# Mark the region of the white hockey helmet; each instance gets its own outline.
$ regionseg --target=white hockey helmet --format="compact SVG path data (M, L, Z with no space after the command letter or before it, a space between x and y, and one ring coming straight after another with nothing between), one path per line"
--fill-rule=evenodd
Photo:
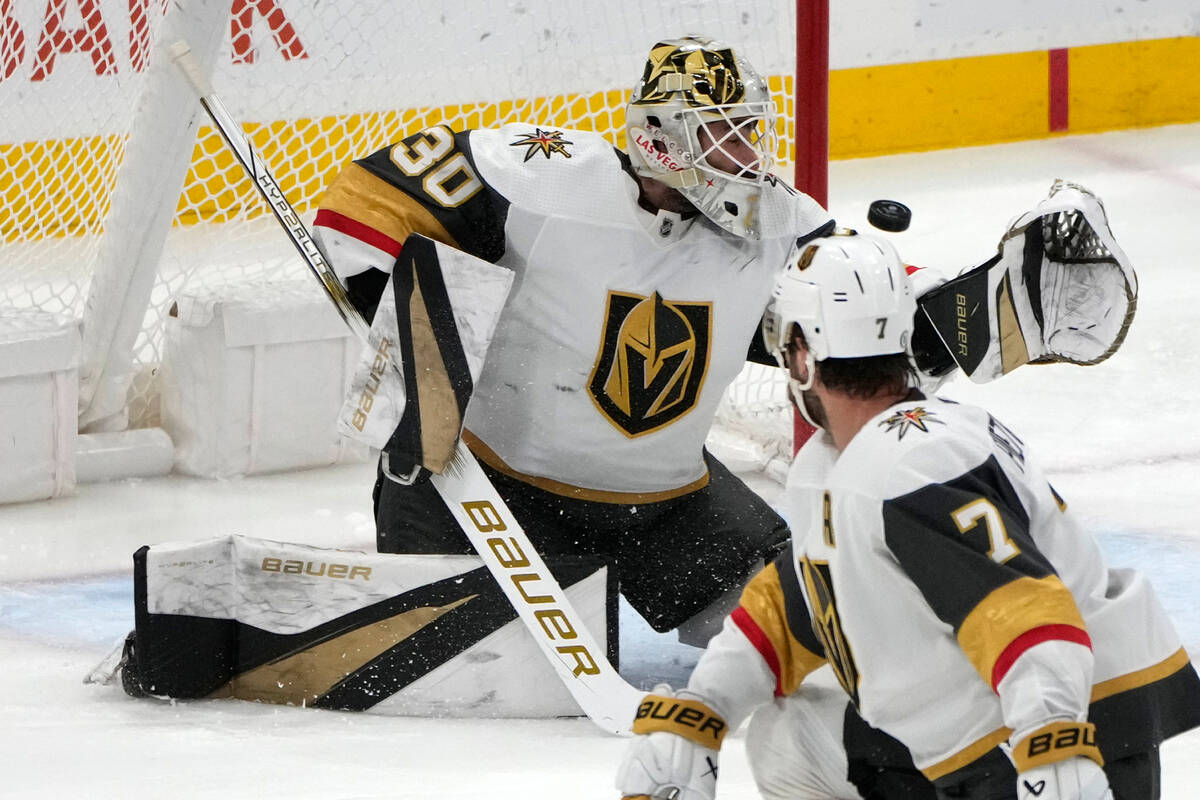
M808 348L808 381L795 389L810 389L814 375L813 362L831 358L854 358L903 353L911 354L911 341L916 302L904 265L889 241L843 229L830 236L811 241L794 252L776 285L761 327L765 345L782 367L793 324L801 326Z
M776 118L765 80L729 47L706 37L690 36L658 42L652 47L641 81L636 85L625 115L629 154L636 173L675 188L708 218L721 227L743 238L757 239L760 235L758 205L764 182L768 180L776 149Z

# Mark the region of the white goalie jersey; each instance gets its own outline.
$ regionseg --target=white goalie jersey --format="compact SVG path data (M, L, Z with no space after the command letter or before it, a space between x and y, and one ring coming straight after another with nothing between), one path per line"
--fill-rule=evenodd
M827 434L816 437L801 450L789 478L786 513L796 536L792 548L746 587L741 603L701 661L688 688L713 701L732 724L772 696L795 692L807 674L827 661L851 702L870 725L887 732L910 749L914 763L932 781L968 767L1029 721L1031 701L1001 701L1017 688L1004 679L1018 674L1021 658L1045 643L1075 645L1083 671L1061 670L1062 687L1039 685L1032 712L1042 698L1075 698L1074 714L1096 723L1100 749L1110 754L1143 753L1162 739L1200 723L1200 684L1180 641L1144 576L1130 569L1106 569L1095 541L1078 524L1013 432L983 410L938 399L918 399L893 406L865 424L839 456ZM1090 665L1092 682L1069 686Z
M516 277L466 413L464 438L476 455L494 468L547 489L589 499L660 500L700 487L708 478L701 450L723 391L741 370L775 279L791 248L830 221L816 202L776 181L766 185L758 209L763 238L755 242L730 235L701 217L643 210L627 158L596 133L510 126L454 134L447 128L432 128L356 162L342 172L325 196L314 228L323 248L355 298L356 275L390 271L405 237L414 231L514 270Z

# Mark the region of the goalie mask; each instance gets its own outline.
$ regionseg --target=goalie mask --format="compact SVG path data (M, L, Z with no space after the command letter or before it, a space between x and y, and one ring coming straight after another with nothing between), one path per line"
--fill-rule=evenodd
M626 112L628 147L635 172L676 189L711 221L742 238L759 239L758 205L763 185L769 177L776 144L774 109L764 79L729 47L704 37L685 37L655 44Z
M777 282L762 323L763 341L781 367L786 368L785 355L792 336L792 325L799 325L807 344L806 365L807 379L803 382L789 378L790 389L803 415L809 416L801 394L813 385L816 361L832 358L854 358L909 353L916 303L904 265L890 242L849 231L840 231L831 236L811 241L793 254Z

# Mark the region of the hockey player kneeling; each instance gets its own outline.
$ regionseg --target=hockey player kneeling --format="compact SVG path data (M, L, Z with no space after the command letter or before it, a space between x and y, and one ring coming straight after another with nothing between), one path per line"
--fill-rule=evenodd
M791 471L787 499L795 537L791 549L753 579L691 676L687 688L674 695L661 688L640 706L633 741L616 780L624 797L713 798L721 738L752 715L745 746L759 790L767 798L1010 798L1046 800L1154 799L1159 796L1158 746L1164 739L1200 725L1200 680L1145 578L1132 570L1107 568L1092 537L1083 533L1018 436L982 409L925 396L915 389L909 356L914 300L901 263L890 245L861 235L834 235L803 247L780 280L763 326L764 339L789 373L793 400L822 433L802 449ZM827 663L840 688L824 686L813 672Z

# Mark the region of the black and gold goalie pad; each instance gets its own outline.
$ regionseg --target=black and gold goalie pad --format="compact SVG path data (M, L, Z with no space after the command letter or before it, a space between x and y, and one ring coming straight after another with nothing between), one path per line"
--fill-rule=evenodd
M578 706L557 677L488 570L477 557L377 554L333 550L234 536L205 541L142 547L134 556L135 630L126 641L121 680L128 694L164 698L230 698L310 707L415 716L542 717L579 715ZM552 572L594 637L608 643L610 661L616 662L616 585L603 561L593 556L546 558ZM521 584L535 594L541 577L532 575Z
M1112 233L1104 206L1096 194L1078 185L1059 180L1053 184L1048 195L1032 210L1018 217L1001 239L997 256L920 297L913 342L914 352L924 372L938 376L957 366L975 382L988 382L1023 365L1063 362L1081 365L1099 364L1117 351L1124 340L1136 309L1138 281L1133 267Z

